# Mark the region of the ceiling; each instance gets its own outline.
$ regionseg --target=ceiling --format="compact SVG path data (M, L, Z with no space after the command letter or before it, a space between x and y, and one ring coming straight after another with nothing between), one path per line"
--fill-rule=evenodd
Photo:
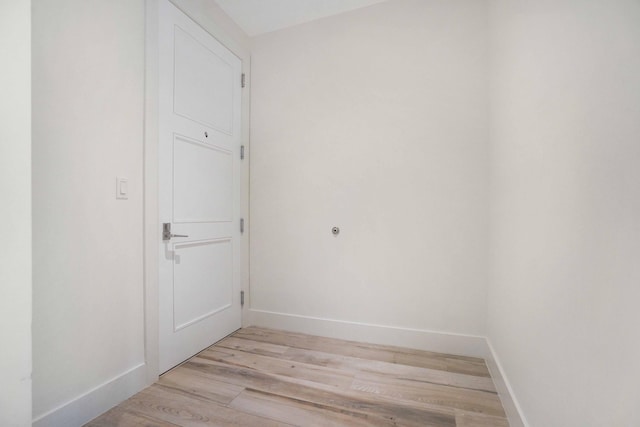
M388 0L214 0L249 36L254 36L318 19L383 2Z

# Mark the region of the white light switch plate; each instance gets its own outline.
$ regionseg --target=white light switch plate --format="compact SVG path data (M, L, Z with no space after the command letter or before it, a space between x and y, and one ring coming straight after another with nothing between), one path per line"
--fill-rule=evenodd
M116 199L128 199L128 179L126 178L121 177L117 177L116 182Z

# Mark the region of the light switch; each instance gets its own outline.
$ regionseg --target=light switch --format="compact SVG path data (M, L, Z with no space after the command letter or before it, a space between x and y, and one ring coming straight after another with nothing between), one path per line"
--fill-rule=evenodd
M128 179L126 178L117 177L116 194L116 199L128 199Z

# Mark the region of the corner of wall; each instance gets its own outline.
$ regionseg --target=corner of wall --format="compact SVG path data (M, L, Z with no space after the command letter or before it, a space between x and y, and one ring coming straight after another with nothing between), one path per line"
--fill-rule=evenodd
M510 427L529 427L520 405L514 393L509 381L492 344L488 337L486 339L486 353L484 358L495 385L507 417Z
M31 154L31 21L30 1L10 0L0 3L0 50L3 60L0 76L0 191L2 197L0 204L0 216L4 224L2 244L0 251L0 340L2 347L0 361L0 426L24 426L30 422L32 409L32 333L31 329L32 315L32 293Z

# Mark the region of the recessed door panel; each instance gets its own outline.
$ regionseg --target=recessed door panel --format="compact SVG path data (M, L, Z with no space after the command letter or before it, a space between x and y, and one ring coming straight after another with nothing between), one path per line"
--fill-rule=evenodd
M174 304L174 332L182 329L230 307L232 303L233 278L232 263L233 252L231 239L182 244L174 246L174 276L173 280Z
M176 136L174 140L173 167L173 218L174 223L197 222L232 222L233 206L233 159L230 151L182 137Z
M233 113L234 109L233 88L233 81L234 71L233 66L197 40L177 25L175 31L175 63L174 86L174 109L175 113L228 134L233 134Z

